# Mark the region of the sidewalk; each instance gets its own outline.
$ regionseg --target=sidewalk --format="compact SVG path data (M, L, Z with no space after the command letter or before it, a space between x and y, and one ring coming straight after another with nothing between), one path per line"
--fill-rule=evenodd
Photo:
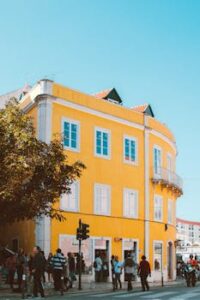
M78 282L76 282L76 284L74 288L69 290L70 291L65 292L66 295L71 295L79 293L80 294L82 293L93 292L95 291L96 293L103 292L101 293L107 292L112 290L112 283L97 283L93 282L87 283L82 283L82 290L78 290ZM11 292L9 287L8 285L4 285L0 287L0 299L3 300L20 299L22 298L20 293ZM53 286L53 284L50 288L47 283L45 286L45 293L46 297L50 297L54 295L59 295L59 293L54 291ZM183 280L175 280L177 281L166 282L165 281L164 286L171 286L184 285L185 281ZM141 288L141 286L140 282L133 282L133 288L137 290ZM150 287L161 287L161 282L155 282L153 283L149 283ZM127 288L127 283L125 282L126 283L122 283L122 289L126 290Z

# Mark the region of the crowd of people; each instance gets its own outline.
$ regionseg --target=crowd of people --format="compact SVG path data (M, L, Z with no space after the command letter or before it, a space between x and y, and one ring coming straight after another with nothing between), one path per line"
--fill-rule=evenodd
M14 290L14 283L17 284L17 289L20 293L25 286L28 295L37 297L39 293L42 298L45 297L44 292L44 283L54 284L54 289L57 291L67 290L73 287L74 282L76 279L77 270L80 263L82 273L84 270L84 262L83 257L78 256L75 258L74 254L69 252L66 258L59 247L54 255L51 252L46 259L44 252L37 246L35 246L30 255L26 255L21 248L18 253L11 252L3 264L7 271L6 282L9 284L12 291L16 291L16 287ZM139 265L135 263L133 256L129 253L127 257L122 263L117 256L112 256L110 262L110 268L112 275L113 290L122 289L121 276L123 268L124 270L125 279L128 283L127 287L128 291L132 290L132 281L134 276L138 275L141 279L142 291L149 290L147 278L151 273L150 265L145 256L143 256ZM109 263L101 253L97 253L93 265L95 272L95 278L96 282L106 282L109 275ZM1 276L2 265L1 265L0 276Z
M1 264L0 273L0 281L2 278L2 273L3 269L6 270L6 281L10 286L11 290L17 292L21 292L25 284L28 295L37 297L40 292L41 298L45 297L44 292L44 283L50 284L54 283L54 289L57 291L66 290L73 287L73 284L76 279L77 262L79 264L79 258L75 259L74 254L69 252L66 258L59 247L54 255L51 252L46 259L44 252L37 246L35 246L32 251L31 255L26 255L21 248L18 253L11 252L5 261ZM17 283L17 288L14 288L14 283ZM82 265L84 269L84 261Z
M149 287L147 279L148 276L151 276L151 270L149 262L147 261L145 256L143 255L141 259L141 261L138 266L129 252L127 257L124 262L120 262L118 256L112 256L110 261L111 267L112 277L113 289L114 291L118 289L118 286L121 290L122 286L121 279L122 270L124 269L125 278L128 284L127 285L127 290L129 291L133 289L132 284L133 277L137 274L140 277L141 281L142 289L143 291L148 290L149 290ZM93 266L95 270L95 278L96 282L100 282L102 277L104 278L104 275L105 271L108 272L108 265L102 260L101 255L97 253Z
M200 280L200 262L198 258L198 256L191 254L189 257L190 258L185 260L185 262L182 258L177 260L177 278L181 278L186 280L188 288L190 286L195 286L197 280Z

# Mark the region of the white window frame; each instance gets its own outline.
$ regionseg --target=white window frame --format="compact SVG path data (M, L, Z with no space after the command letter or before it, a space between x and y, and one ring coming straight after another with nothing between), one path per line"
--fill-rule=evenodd
M76 207L73 209L72 209L66 204L67 205L63 205L63 201L71 201L69 200L71 195L70 193L66 193L62 195L61 194L60 201L60 209L64 211L73 212L79 212L80 210L80 181L76 181L74 182L73 182L71 186L74 185L76 185L75 190L77 187L77 192ZM63 196L63 200L62 198Z
M99 127L95 127L94 130L94 155L97 157L106 159L110 159L111 157L111 131L108 129L103 128ZM102 131L100 132L108 134L108 153L107 155L99 154L96 152L97 142L96 135L97 131Z
M62 119L62 135L64 138L64 123L67 122L71 124L75 124L77 127L77 146L78 147L74 148L73 147L64 145L64 141L63 140L63 145L64 149L69 150L75 152L80 152L80 122L76 120L64 117Z
M173 224L174 222L174 201L172 199L168 199L168 224ZM171 213L170 211L170 204L171 206ZM170 215L171 214L171 217Z
M164 249L163 245L163 241L158 240L154 240L153 243L153 270L156 272L162 272L163 270L163 249ZM162 246L161 258L161 262L160 269L158 270L155 269L155 264L154 264L156 256L155 253L155 244L161 244Z
M162 148L160 146L156 145L154 145L153 148L153 169L154 175L156 178L160 178L161 176L162 160ZM158 169L158 172L156 172L155 167L155 162L154 151L155 149L160 151L160 173Z
M127 218L131 218L136 219L138 218L138 191L133 189L128 188L124 188L123 191L123 216ZM129 210L129 214L126 214L126 199L127 201L126 196L127 192L133 193L136 201L135 205L136 207L136 212L135 210L134 214L131 214Z
M109 216L111 215L111 186L106 184L96 183L94 185L94 214L98 215L102 215ZM98 211L96 199L97 194L96 196L97 189L96 191L96 189L100 187L101 188L106 188L108 192L108 196L107 211L108 212L104 213L102 211Z
M161 195L155 194L154 197L154 220L160 222L164 221L163 220L163 197ZM156 204L155 206L156 198L159 198L161 201L161 218L160 219L156 217L156 206L157 208Z
M132 136L126 135L124 135L123 138L123 162L129 164L134 165L138 165L138 139ZM126 161L125 148L125 139L129 139L130 141L134 141L135 143L135 161L127 160Z

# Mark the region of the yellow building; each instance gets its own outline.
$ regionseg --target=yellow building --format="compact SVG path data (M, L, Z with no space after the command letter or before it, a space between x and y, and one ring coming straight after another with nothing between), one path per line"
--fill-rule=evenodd
M21 223L10 227L7 242L11 246L22 247L29 252L34 244L40 245L46 253L55 251L58 246L62 248L63 252L78 252L78 245L76 239L76 230L79 220L90 225L90 239L83 242L83 251L85 262L85 272L93 277L93 270L92 266L96 252L100 253L109 261L111 254L118 255L122 261L130 250L138 263L141 255L145 254L150 261L152 268L152 280L160 280L162 272L165 280L174 279L176 275L175 259L176 219L176 200L182 193L182 181L176 174L176 163L177 150L174 136L166 126L155 119L150 104L131 108L124 107L120 97L115 89L107 90L92 96L71 89L48 80L41 80L34 87L23 93L20 102L21 107L34 118L38 138L48 143L57 134L64 134L64 147L70 162L81 160L87 167L80 179L71 186L71 195L63 195L58 204L66 217L66 222L51 221L46 217L34 222Z

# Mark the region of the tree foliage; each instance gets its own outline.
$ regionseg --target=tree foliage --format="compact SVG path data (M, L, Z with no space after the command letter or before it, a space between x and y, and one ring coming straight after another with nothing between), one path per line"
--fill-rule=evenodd
M56 209L55 204L62 193L70 193L70 184L79 177L80 177L85 166L82 162L78 161L72 164L68 163L66 155L63 150L63 145L60 139L54 139L49 145L37 139L34 126L31 117L22 112L14 99L7 104L5 108L0 110L0 223L11 223L15 221L32 219L44 215L61 220L65 219L64 218L61 211Z

